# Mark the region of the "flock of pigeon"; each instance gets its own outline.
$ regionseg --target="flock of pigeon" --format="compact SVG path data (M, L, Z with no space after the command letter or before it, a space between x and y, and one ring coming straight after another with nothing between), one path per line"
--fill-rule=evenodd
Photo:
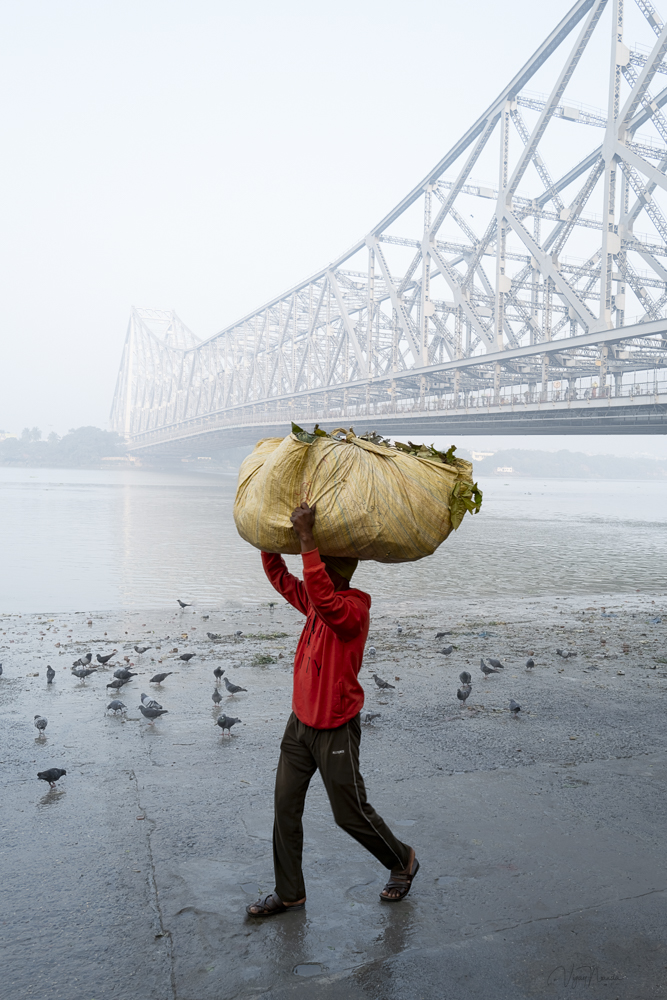
M248 690L229 681L223 668L216 666L213 671L215 683L212 699L216 707L223 700L219 690L220 680L224 682L228 695L232 696ZM160 717L168 712L157 700L142 692L139 709L151 726ZM83 682L100 668L91 665L93 653L89 652L73 663L72 674ZM126 666L117 668L107 688L118 692L137 674ZM472 675L464 669L459 676L461 686L457 690L457 698L466 707L466 703L472 692ZM488 662L480 658L480 669L485 680L492 674L500 674L504 669L502 662L494 657L487 657ZM64 769L51 768L37 773L38 778L48 782L51 788L55 788L58 780L67 773ZM231 736L231 727L242 720L222 713L215 722L222 730ZM107 711L115 715L127 711L127 706L116 697L107 706ZM360 721L367 726L382 715L364 708L360 714ZM34 723L40 738L44 736L48 720L40 715L34 715ZM373 679L379 690L395 689L395 685L373 673ZM168 671L155 674L149 681L153 684L160 685L174 672ZM104 655L97 653L96 660L102 666L106 666L118 651L114 649L111 653ZM510 699L509 711L516 719L522 707L514 699ZM557 654L565 659L578 655L573 651L557 649ZM134 651L139 657L153 647L134 645ZM52 684L56 673L49 664L47 668L47 684ZM196 653L182 653L178 658L187 663L194 657ZM439 651L444 655L450 655L455 647L450 644ZM375 646L368 646L367 654L373 659L377 652ZM535 661L530 657L525 664L527 671L535 667ZM222 638L217 633L207 632L208 638L212 641ZM191 606L179 599L178 604L183 608ZM448 633L441 632L436 634L436 640ZM399 635L403 630L400 625L396 627ZM239 629L235 634L239 636L243 634ZM124 658L129 664L129 656Z
M216 666L213 671L215 683L212 699L216 707L223 700L219 690L220 679L224 681L225 686L230 696L247 691L244 687L234 684L225 675L225 670ZM161 716L169 712L155 699L142 692L140 698L141 702L138 708L151 725ZM98 671L99 667L91 666L93 654L89 652L72 663L71 673L83 683L90 676ZM134 677L139 675L126 666L117 668L114 672L112 681L106 685L107 689L118 692ZM56 782L67 773L65 769L53 767L37 773L38 779L48 782L51 789L56 788ZM231 736L231 727L243 720L222 713L215 721L224 734ZM127 712L127 707L123 701L115 697L107 706L107 711L115 715ZM34 715L34 725L38 731L38 738L43 738L48 724L46 717ZM153 684L160 685L174 672L168 671L155 674L149 681ZM117 652L115 648L111 653L104 655L97 653L96 658L99 665L106 666ZM46 673L48 686L53 683L57 672L48 664ZM140 657L153 647L134 645L134 651ZM182 653L178 658L186 663L195 657L196 653ZM219 639L221 636L211 633L206 633L211 640ZM183 608L191 606L179 599L178 604ZM125 661L129 664L129 657L125 656ZM2 673L2 664L0 664L0 676ZM234 634L242 635L240 630Z

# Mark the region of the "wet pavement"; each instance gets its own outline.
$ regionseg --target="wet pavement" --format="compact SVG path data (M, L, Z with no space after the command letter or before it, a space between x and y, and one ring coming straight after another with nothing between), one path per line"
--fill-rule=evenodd
M379 903L385 871L334 825L320 779L314 777L304 819L307 909L264 921L246 919L245 905L273 886L271 864L272 787L280 736L290 709L291 661L302 618L285 605L94 615L5 616L0 619L2 812L0 851L3 999L94 1000L228 1000L251 997L339 1000L482 1000L521 1000L587 991L585 996L639 1000L667 994L665 826L666 822L667 600L654 594L580 598L374 605L369 643L378 649L362 668L368 706L382 716L362 733L362 767L371 801L403 840L414 845L422 867L409 897L398 905ZM212 699L215 665L249 692L229 698L223 685L221 710L240 718L231 738L221 733ZM118 694L129 710L122 716L105 715L108 682L126 655L140 674ZM116 649L112 663L82 684L69 673L73 659ZM169 713L151 725L137 711L142 690L157 698ZM474 674L470 708L461 709L455 693L462 668ZM478 666L480 656L499 656L506 670L484 681ZM50 765L68 769L53 792L35 774ZM397 687L383 694L370 679L374 670ZM175 671L159 688L147 682L159 669ZM31 723L37 712L49 719L43 739ZM510 696L523 706L516 720L507 711ZM46 663L57 669L54 684L46 687ZM184 650L198 653L188 666L177 658ZM133 652L135 643L154 647L141 657ZM529 673L523 664L531 652L537 665ZM451 656L438 653L446 642L456 646ZM563 660L556 647L579 653Z

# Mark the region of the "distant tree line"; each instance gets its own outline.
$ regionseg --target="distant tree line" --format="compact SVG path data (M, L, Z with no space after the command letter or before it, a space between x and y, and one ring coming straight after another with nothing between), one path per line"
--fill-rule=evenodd
M0 441L0 465L43 467L83 467L98 464L103 458L122 457L126 452L125 443L119 434L91 426L87 426L71 430L62 437L52 431L45 440L37 427L24 429L19 437L6 437Z

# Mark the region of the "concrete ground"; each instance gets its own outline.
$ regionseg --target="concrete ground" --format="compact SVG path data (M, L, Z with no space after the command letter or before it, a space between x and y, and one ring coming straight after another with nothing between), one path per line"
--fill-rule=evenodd
M335 827L319 777L314 778L305 814L306 909L261 922L245 918L245 905L273 887L271 859L272 787L280 736L290 709L291 661L302 618L286 606L93 615L3 616L0 620L0 759L3 786L0 861L2 998L53 1000L234 1000L240 998L350 1000L518 1000L584 993L610 1000L640 1000L667 995L665 830L667 826L666 785L667 598L622 594L614 597L480 601L374 606L369 642L378 652L361 669L368 706L382 715L362 736L362 767L372 803L405 841L414 845L422 866L409 897L397 906L378 901L385 873L373 858ZM217 664L249 691L230 698L222 686L223 711L241 717L230 739L215 724L213 667ZM125 655L140 673L118 695L129 708L124 716L105 715L108 682ZM81 684L69 671L74 658L119 649L110 666ZM149 690L170 712L150 726L137 709L140 692ZM462 668L474 674L470 708L460 708L455 693ZM51 765L68 769L55 791L36 779L36 772ZM505 671L484 681L479 656L499 656ZM396 686L383 695L370 679L374 670ZM147 683L157 669L175 671L159 689ZM43 739L32 726L36 712L49 718ZM523 706L517 719L508 714L510 696ZM46 663L57 669L54 685L46 687ZM188 666L177 658L184 650L198 653ZM154 647L141 657L133 652L135 642ZM577 657L561 658L555 648L577 651ZM445 642L456 646L448 657L439 652ZM524 660L532 653L536 666L527 672Z

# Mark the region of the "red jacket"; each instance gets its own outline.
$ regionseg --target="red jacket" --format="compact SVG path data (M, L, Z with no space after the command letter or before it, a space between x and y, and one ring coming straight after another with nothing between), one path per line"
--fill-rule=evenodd
M337 728L359 713L364 703L364 692L358 680L369 624L370 595L352 588L336 592L317 549L302 554L304 574L303 582L289 573L281 555L262 552L263 567L272 585L286 600L307 617L295 654L292 708L298 719L305 724L318 729Z

